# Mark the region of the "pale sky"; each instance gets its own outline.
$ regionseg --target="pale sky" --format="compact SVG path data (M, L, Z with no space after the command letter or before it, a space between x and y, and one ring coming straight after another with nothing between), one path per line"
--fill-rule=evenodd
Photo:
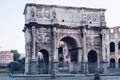
M107 9L106 13L105 14L106 18L107 26L110 27L120 26L120 20L119 22L120 16L120 0L0 0L0 50L7 50L16 49L21 53L25 53L25 48L24 50L25 45L24 32L23 34L22 30L24 26L24 17L23 13L24 9L26 3L34 3L41 4L58 5L69 6L82 7L99 8L103 8Z

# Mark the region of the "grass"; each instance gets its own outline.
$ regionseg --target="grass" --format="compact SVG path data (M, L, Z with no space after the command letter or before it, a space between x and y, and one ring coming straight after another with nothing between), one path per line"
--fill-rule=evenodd
M4 69L0 69L0 73L10 73L10 69L6 68Z

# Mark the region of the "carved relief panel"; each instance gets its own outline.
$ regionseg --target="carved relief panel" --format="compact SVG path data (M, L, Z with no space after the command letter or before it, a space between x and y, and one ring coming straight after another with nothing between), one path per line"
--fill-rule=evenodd
M42 7L38 7L40 8L37 8L37 15L36 13L37 18L43 18L43 11Z
M101 33L97 30L89 30L86 32L90 35L99 35Z
M96 49L100 48L100 40L99 36L89 35L86 39L86 44L88 48L92 48Z
M36 15L38 20L44 20L42 19L46 20L49 20L50 18L50 9L51 8L47 7L42 8L44 7L39 7L38 6Z
M36 42L39 43L50 43L50 39L51 41L50 37L51 36L46 33L39 33L41 34L37 34L36 38Z
M93 40L94 46L98 46L96 47L100 46L100 40L99 36L95 36Z
M52 15L52 19L55 21L57 21L56 12L55 8L54 10L53 8Z
M86 43L87 47L91 47L92 45L92 39L89 35L86 39Z
M93 26L100 27L101 19L102 14L100 14L100 11L94 10L84 10L82 16L82 24L84 25L88 25ZM103 14L103 16L104 16L104 15Z
M84 13L83 16L83 20L89 23L92 22L90 23L95 22L99 22L100 21L99 14L98 12L94 12L90 11L89 13L88 11Z

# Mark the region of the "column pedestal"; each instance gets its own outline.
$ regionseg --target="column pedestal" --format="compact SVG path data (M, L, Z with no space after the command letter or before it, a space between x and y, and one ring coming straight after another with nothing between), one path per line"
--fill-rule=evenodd
M87 74L88 74L88 62L81 62L81 67L82 73Z
M54 61L53 63L55 72L58 73L59 72L58 69L59 71L58 66L59 62L58 61Z
M30 65L30 71L31 69L30 74L32 74L33 75L38 74L38 61L36 60L31 60Z
M69 73L72 73L73 71L73 63L71 61L69 64Z

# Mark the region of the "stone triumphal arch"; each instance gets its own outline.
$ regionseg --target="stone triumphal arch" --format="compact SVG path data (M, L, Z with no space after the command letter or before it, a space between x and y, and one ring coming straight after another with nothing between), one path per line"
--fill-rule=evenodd
M73 7L61 6L51 5L31 4L26 4L25 11L24 9L25 21L25 26L23 32L24 30L25 36L25 48L26 52L25 73L28 74L38 74L47 73L45 74L51 73L51 70L53 66L57 73L61 73L63 68L67 73L86 73L84 72L92 73L96 72L100 65L99 63L106 60L105 53L104 35L106 32L106 26L105 17L104 15L105 9L98 9L82 7ZM98 67L94 70L90 71L91 66ZM102 68L104 67L99 67Z

